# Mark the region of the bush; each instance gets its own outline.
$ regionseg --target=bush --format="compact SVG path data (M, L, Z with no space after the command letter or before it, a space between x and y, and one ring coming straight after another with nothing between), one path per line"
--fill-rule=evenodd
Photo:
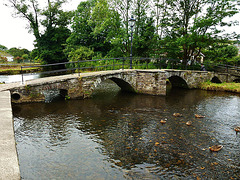
M15 61L18 63L22 63L23 62L23 58L18 56L14 58L14 62Z

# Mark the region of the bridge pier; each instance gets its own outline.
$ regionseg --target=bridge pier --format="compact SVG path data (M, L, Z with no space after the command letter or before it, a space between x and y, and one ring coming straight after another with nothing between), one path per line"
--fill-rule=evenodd
M136 89L137 93L152 95L166 95L166 83L167 77L165 72L164 71L154 70L139 70L137 73L136 85Z

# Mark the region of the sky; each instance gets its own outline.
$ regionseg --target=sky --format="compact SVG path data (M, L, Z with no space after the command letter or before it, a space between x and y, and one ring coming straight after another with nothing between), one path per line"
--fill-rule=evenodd
M9 49L14 47L19 48L24 48L30 50L34 49L34 47L33 43L35 39L33 35L34 34L28 33L28 29L26 28L28 24L27 20L20 18L13 17L12 14L14 14L14 10L12 8L4 6L4 2L7 2L7 0L0 0L0 45L4 45L5 46ZM69 10L76 10L78 5L79 5L82 0L67 0L70 2L65 5L64 4L64 9ZM40 0L40 2L42 1L44 0Z
M7 2L7 0L0 0L0 45L4 45L5 46L9 49L13 47L20 48L25 48L29 50L35 49L33 43L35 39L33 35L33 34L28 33L28 29L26 28L28 24L29 23L25 20L20 18L13 17L12 14L15 14L14 13L13 9L4 5L4 2ZM69 1L65 6L64 4L64 9L69 10L76 10L78 5L79 5L82 0L69 0ZM240 25L233 27L226 30L228 32L232 32L234 31L240 34ZM240 20L240 14L238 14L229 20ZM42 0L39 2L45 1L47 0Z

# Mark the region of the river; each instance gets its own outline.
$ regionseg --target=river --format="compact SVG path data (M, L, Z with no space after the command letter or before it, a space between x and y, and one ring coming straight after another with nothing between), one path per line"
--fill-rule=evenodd
M0 83L6 83L21 82L22 80L22 75L20 74L16 74L18 75L0 75ZM40 77L41 76L40 73L33 73L31 74L24 74L23 79L24 81L29 80L36 79Z
M194 90L172 89L167 96L155 96L121 93L115 84L107 83L97 89L92 99L78 100L56 100L50 103L38 103L13 105L15 135L22 179L78 179L82 180L93 179L196 179L240 179L240 133L236 134L233 127L240 126L240 96L235 94ZM217 144L223 145L223 149L218 152L210 152L209 147ZM205 118L194 118L195 114L205 115ZM174 117L172 113L181 113L183 117ZM193 121L191 126L186 125L186 121ZM159 120L166 120L166 124L161 124Z

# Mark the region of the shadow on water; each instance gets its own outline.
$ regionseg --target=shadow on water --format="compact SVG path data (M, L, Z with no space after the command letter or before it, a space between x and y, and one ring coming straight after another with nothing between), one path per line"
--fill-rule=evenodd
M239 150L240 134L236 134L233 129L239 122L240 114L239 110L240 104L240 97L232 94L220 93L196 90L173 89L166 97L130 94L122 92L113 84L107 83L95 91L92 99L65 101L58 101L42 104L38 103L19 105L13 105L15 130L22 179L29 179L39 177L39 179L95 179L99 178L106 179L194 179L198 177L204 179L238 179L240 175ZM225 147L217 153L211 153L207 148L215 144L221 144ZM200 119L195 118L193 114L201 114L207 117ZM174 117L172 114L177 112L184 115L181 117ZM186 121L193 121L192 127L186 125ZM161 124L160 119L165 119L167 124Z

